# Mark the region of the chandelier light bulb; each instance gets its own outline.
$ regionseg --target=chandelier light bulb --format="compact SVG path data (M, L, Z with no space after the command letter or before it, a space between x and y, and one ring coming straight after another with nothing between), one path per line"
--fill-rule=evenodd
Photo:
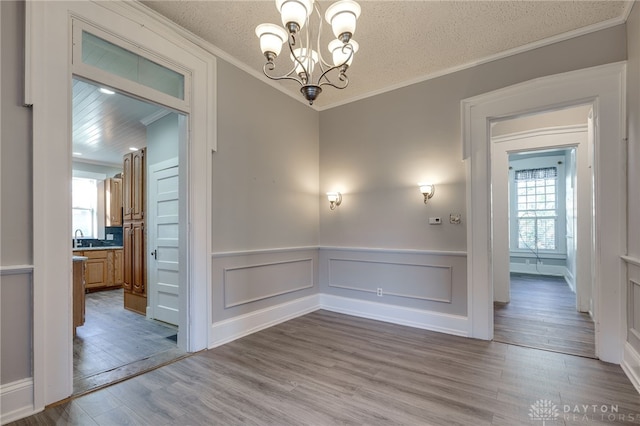
M341 40L335 39L328 44L328 49L332 54L333 62L335 66L339 66L344 65L350 66L353 60L355 54L359 48L359 44L355 40L351 39L348 43L343 43Z
M288 39L288 35L284 29L274 24L265 23L257 26L255 31L260 41L260 46L263 54L269 58L269 53L273 54L273 57L277 57L280 53L283 45Z
M356 26L356 22L361 12L361 8L358 3L352 0L341 0L331 5L327 10L325 16L326 21L332 26L332 29L335 36L345 42L347 42L355 32Z
M295 33L304 27L305 22L313 10L313 0L276 0L276 6L281 15L282 23L291 33Z

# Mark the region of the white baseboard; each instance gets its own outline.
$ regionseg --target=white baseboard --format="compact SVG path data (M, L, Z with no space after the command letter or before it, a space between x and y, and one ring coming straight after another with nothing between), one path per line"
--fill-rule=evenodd
M566 266L558 265L544 265L546 264L537 265L537 268L535 263L526 264L516 263L510 263L510 272L517 273L535 274L542 275L567 276L567 270Z
M468 317L464 316L446 314L423 310L354 299L325 294L320 294L320 307L330 311L412 327L466 337L468 336Z
M209 349L225 344L242 337L314 311L319 310L319 298L317 294L249 313L215 323L210 327L209 342Z
M623 357L622 361L621 366L623 370L637 391L640 393L640 354L627 342L625 342Z
M0 424L4 424L35 414L33 394L33 378L27 378L0 386Z

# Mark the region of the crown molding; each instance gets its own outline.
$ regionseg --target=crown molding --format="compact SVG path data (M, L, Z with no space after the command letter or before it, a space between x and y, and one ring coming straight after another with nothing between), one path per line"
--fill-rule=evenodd
M316 105L309 106L305 100L285 89L280 85L218 47L182 27L136 0L125 4L140 13L145 14L161 24L169 28L204 50L233 65L304 105L319 112L327 110L412 85L440 77L494 61L512 56L573 38L599 31L625 23L635 2L631 1L625 2L625 10L621 16L584 27L501 52L456 66L408 80L399 83L320 107Z
M452 67L399 83L338 102L318 108L319 111L327 110L405 87L444 76L450 74L468 69L491 62L526 52L563 41L578 37L626 23L625 22L631 10L629 4L633 5L633 2L629 2L622 16L554 36L508 50L484 57L458 66Z

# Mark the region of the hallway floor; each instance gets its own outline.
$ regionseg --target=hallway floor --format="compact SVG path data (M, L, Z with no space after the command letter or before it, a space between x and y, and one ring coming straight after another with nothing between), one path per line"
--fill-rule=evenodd
M522 274L511 273L511 300L509 304L494 303L494 341L587 357L595 358L594 324L588 313L576 312L576 297L567 284L563 277Z
M177 327L157 321L151 320L123 308L123 289L86 293L86 306L85 324L77 329L77 336L73 339L74 366L74 395L109 384L140 373L185 355L185 353L177 348L175 338Z

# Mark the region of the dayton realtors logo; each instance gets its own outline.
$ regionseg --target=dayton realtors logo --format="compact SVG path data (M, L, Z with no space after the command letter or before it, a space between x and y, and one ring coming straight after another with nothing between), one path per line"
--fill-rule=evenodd
M587 422L591 421L603 423L614 422L640 423L640 413L620 413L618 405L596 404L572 404L557 405L552 401L544 399L540 399L530 406L529 413L529 418L533 421L542 421L542 425L544 426L549 422L554 422L559 419L572 422Z
M532 420L541 421L543 426L545 425L547 421L554 421L560 416L560 412L558 406L549 400L538 400L530 406L529 412L529 416Z

